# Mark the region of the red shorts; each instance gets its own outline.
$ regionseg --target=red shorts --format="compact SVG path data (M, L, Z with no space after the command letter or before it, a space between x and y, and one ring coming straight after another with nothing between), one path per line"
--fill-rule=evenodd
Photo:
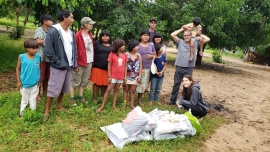
M40 71L41 69L40 81L43 82L45 78L48 79L49 79L50 75L50 63L48 62L41 62L41 64L40 69L41 67Z

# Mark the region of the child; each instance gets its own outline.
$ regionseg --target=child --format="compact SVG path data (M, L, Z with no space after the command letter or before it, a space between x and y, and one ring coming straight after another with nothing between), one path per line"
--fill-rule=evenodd
M126 53L127 55L128 60L127 65L127 80L124 87L124 103L126 106L126 103L128 92L130 93L130 106L133 110L134 106L134 95L136 91L137 82L138 84L141 80L142 66L142 60L141 56L138 52L138 48L139 42L135 40L133 40L129 42L128 47L128 51L130 51Z
M201 19L199 17L195 17L193 21L193 23L190 23L182 26L182 29L181 27L180 32L185 31L183 30L187 30L191 31L192 35L192 38L190 42L190 57L189 61L192 61L194 57L194 43L195 41L199 41L200 43L200 50L199 52L202 57L203 55L203 45L208 42L210 41L210 39L201 34L202 28L200 24L201 23Z
M151 81L151 85L149 99L149 106L151 106L153 101L157 101L157 104L160 105L162 104L159 101L158 103L159 97L159 95L162 88L162 85L164 77L164 72L166 68L166 66L167 58L162 54L163 50L162 49L162 45L160 44L154 44L154 46L157 56L154 62L156 64L158 72L152 76Z
M108 81L109 83L106 91L103 98L102 104L100 108L96 110L97 113L101 112L103 109L112 90L114 91L113 100L113 108L116 112L117 111L116 104L116 100L118 95L118 91L121 84L125 81L126 81L127 70L127 66L126 62L128 61L126 54L124 52L125 48L125 44L124 40L119 39L115 39L112 46L112 51L109 55L108 60Z
M153 44L161 44L162 46L162 50L163 50L162 54L164 54L166 58L166 47L163 43L163 39L161 34L159 33L155 33L153 37Z
M40 69L40 56L35 53L37 53L37 49L39 45L34 39L29 39L24 42L24 47L26 51L26 53L22 54L19 55L16 69L17 85L20 90L22 96L20 110L20 116L23 116L23 112L28 103L30 104L30 109L35 111L36 107L36 98L38 94L39 90Z
M41 26L36 29L35 33L34 38L37 42L39 45L37 53L41 58L41 62L40 69L41 69L40 82L42 87L43 93L43 94L46 98L47 94L48 82L50 74L49 67L50 69L50 64L49 59L45 56L44 51L44 46L47 30L48 32L49 27L53 24L51 15L44 14L40 16L40 20ZM37 96L37 101L40 101L41 99L40 92L41 88L39 88L39 92Z

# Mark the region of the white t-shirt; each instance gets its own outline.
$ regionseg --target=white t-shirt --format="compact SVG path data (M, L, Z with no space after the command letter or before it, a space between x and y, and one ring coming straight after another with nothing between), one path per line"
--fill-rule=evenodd
M83 35L84 42L86 50L87 59L87 63L93 62L93 43L89 35Z
M67 32L62 28L60 24L59 23L60 28L59 28L61 32L63 38L63 42L66 54L68 59L69 65L70 66L74 65L73 64L72 59L72 46L73 40L71 31L68 28L68 32Z

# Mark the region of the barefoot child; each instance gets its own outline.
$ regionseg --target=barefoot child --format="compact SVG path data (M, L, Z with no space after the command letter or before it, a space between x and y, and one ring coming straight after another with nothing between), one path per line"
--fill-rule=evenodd
M166 65L167 59L163 53L162 55L163 49L161 44L154 44L154 46L157 56L154 62L156 64L157 70L158 72L152 76L151 81L151 85L149 99L149 106L151 106L153 101L157 101L157 104L160 105L162 104L158 101L159 99L159 95L162 88L163 81L164 77L164 72L166 68Z
M202 28L200 24L201 23L201 19L199 17L195 17L193 21L193 23L190 23L182 26L182 29L181 27L180 32L183 32L185 30L190 30L192 34L192 38L190 42L190 57L189 61L192 61L194 57L194 43L195 41L199 41L200 46L200 50L199 52L202 57L203 55L203 45L208 42L210 41L210 39L202 34L201 35Z
M139 42L135 40L133 40L129 42L128 47L128 51L130 51L126 53L127 55L128 60L127 65L127 80L124 87L124 103L126 106L127 95L128 97L128 91L130 94L130 106L133 110L134 106L134 95L136 91L137 83L139 83L141 81L142 65L142 60L141 56L138 52L138 48Z
M109 83L106 91L104 95L101 107L95 111L98 113L103 110L103 109L112 90L113 90L114 94L113 97L113 108L116 112L117 111L116 104L116 100L118 95L118 91L121 84L125 81L126 81L127 70L127 66L126 62L128 61L126 54L124 52L125 48L125 44L124 40L118 39L116 39L115 41L114 39L112 51L109 55L108 60L108 81Z
M29 39L24 42L24 47L26 51L26 53L22 54L19 55L16 69L17 85L20 90L20 92L22 96L20 110L20 116L24 116L23 115L24 110L28 104L29 102L30 106L30 109L35 111L36 107L36 98L38 94L39 90L40 70L40 65L41 59L40 61L40 56L35 53L37 53L37 49L39 45L34 39Z

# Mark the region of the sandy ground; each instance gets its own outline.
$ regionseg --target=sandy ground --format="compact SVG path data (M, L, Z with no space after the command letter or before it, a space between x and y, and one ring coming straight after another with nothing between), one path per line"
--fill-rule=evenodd
M270 92L270 67L245 63L238 59L224 58L226 64L224 65L211 63L205 63L200 67L194 68L193 75L194 80L200 82L202 94L204 98L210 105L210 114L216 114L225 117L228 121L217 129L214 134L205 141L205 145L202 150L208 152L224 152L235 151L254 152L252 151L261 152L270 151L270 103L269 105L270 97L269 90ZM165 102L169 101L170 95L172 90L175 67L173 62L169 63L165 73L165 79L163 85L161 98ZM0 81L3 82L0 86L0 92L4 92L16 89L16 81L15 72L11 72L0 75ZM212 59L209 54L205 54L204 58ZM169 48L168 52L175 52L175 48Z
M225 65L210 63L194 68L193 75L194 80L200 82L202 94L205 100L209 103L211 108L210 113L215 113L224 117L228 120L226 123L217 129L214 134L205 141L204 151L219 152L239 151L250 152L256 151L257 152L263 152L270 151L270 93L269 95L270 87L269 83L270 81L270 67L245 63L241 60L230 58L222 58L226 63ZM164 99L165 100L169 101L170 94L172 89L174 72L175 70L174 66L169 66L166 70L165 80L163 85L162 92ZM205 54L204 58L212 59L209 54ZM168 51L174 52L175 48Z

